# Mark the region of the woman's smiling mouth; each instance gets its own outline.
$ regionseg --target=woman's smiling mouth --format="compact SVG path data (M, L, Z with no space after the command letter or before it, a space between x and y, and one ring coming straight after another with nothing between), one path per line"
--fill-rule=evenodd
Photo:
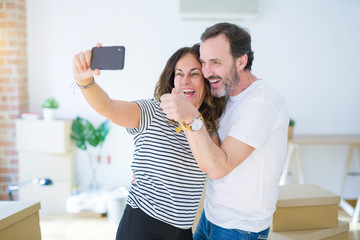
M184 93L186 97L191 97L195 94L195 90L193 89L183 89L183 93Z

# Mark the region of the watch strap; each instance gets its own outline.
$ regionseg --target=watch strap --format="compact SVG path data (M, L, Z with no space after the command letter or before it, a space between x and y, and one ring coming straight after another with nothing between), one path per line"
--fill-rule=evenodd
M194 130L192 129L191 124L187 124L186 122L182 122L181 124L180 122L180 125L176 130L177 133L181 132L181 131L186 129L192 131ZM200 117L199 117L202 121L204 124L204 120L202 115L200 112ZM193 121L194 123L194 120Z

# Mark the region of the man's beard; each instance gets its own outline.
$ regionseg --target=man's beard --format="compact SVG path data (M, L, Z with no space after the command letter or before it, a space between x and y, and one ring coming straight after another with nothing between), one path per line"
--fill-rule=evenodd
M218 97L229 96L232 91L235 90L236 87L240 80L240 79L236 70L235 60L228 74L223 78L222 79L222 84L221 89L220 89L216 92L213 91L216 89L211 88L212 95L216 97Z

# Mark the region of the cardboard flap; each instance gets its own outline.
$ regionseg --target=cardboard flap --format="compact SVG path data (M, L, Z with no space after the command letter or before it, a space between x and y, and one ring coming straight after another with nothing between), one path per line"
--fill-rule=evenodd
M279 193L277 205L276 204L277 208L282 207L307 206L322 205L338 205L340 202L340 196L339 196L316 185L310 184L290 184L288 185L284 185L279 187Z
M336 228L330 228L314 230L289 231L287 232L270 232L269 235L269 240L318 240L323 239L340 234L349 230L349 224L348 222L338 221L338 227Z
M40 210L40 202L32 202L10 201L0 201L0 230L1 230L15 223L20 221L25 218L26 218L31 215Z

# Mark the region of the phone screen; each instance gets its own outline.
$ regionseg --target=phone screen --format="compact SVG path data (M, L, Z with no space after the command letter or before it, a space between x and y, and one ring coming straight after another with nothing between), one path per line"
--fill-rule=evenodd
M125 47L123 46L106 46L102 47L96 47L92 48L92 54L91 63L90 65L91 69L110 70L122 70L124 67Z

